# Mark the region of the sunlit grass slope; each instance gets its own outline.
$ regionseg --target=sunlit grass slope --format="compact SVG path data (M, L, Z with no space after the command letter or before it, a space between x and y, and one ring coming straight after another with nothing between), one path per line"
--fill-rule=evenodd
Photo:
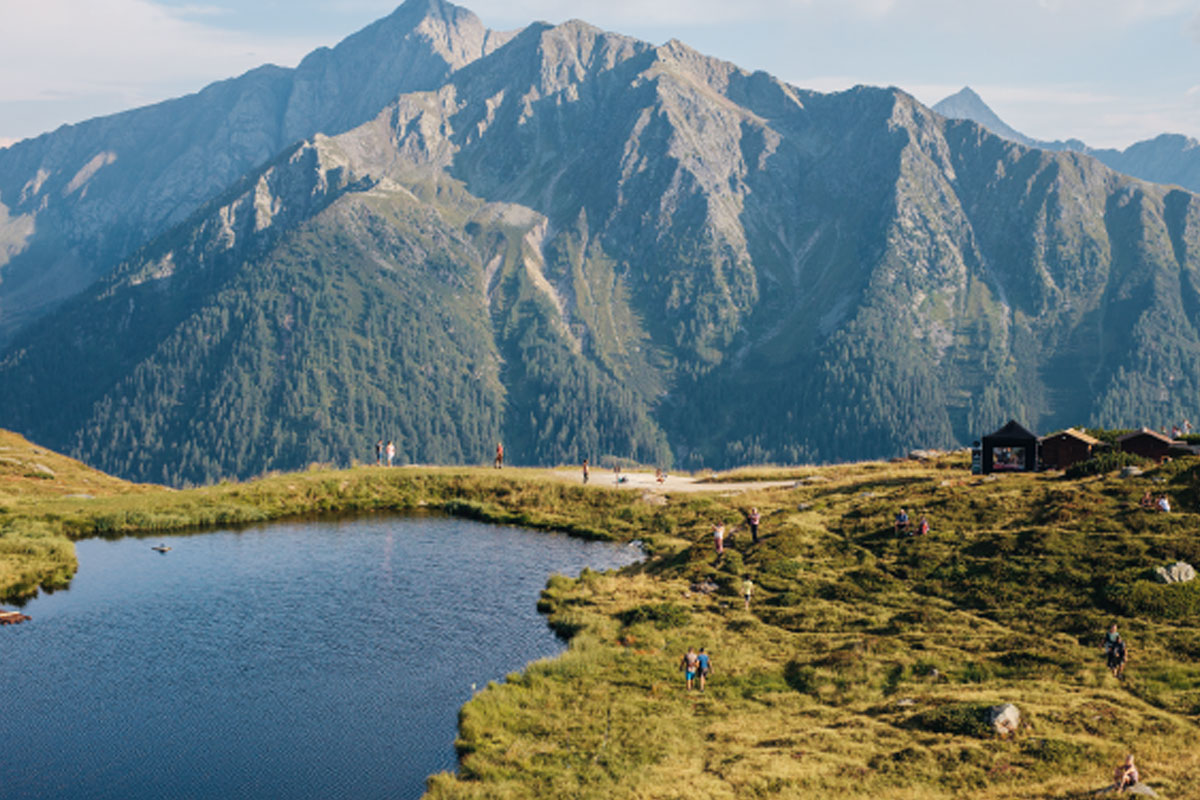
M0 474L0 593L11 599L66 580L75 568L71 539L330 513L430 510L617 540L642 539L652 556L622 573L552 578L538 605L571 644L566 654L483 689L461 713L461 771L431 778L431 798L658 797L1083 798L1106 783L1118 758L1132 750L1150 783L1166 798L1200 797L1200 582L1165 587L1151 580L1151 568L1181 559L1200 566L1200 465L1183 459L1135 477L969 476L963 456L893 464L868 463L817 468L772 467L715 477L708 493L619 490L601 480L586 488L543 471L478 468L322 469L179 492L125 484L13 438L3 439L6 472ZM688 645L708 647L716 671L706 694L684 692L677 663ZM1100 661L1099 639L1115 620L1132 647L1126 681L1116 681ZM1026 722L1015 738L998 739L982 724L983 709L1002 702L1017 703ZM933 524L928 537L896 537L890 525L899 506ZM1147 489L1168 493L1179 513L1141 511L1137 501ZM720 518L733 531L728 553L718 564L712 555L711 524ZM742 519L752 505L763 511L762 541L752 546ZM739 492L739 484L762 478L795 481L784 488ZM750 612L743 608L739 594L745 576L757 586ZM54 477L29 477L31 459L49 468ZM712 582L713 594L693 588Z
M1067 481L1058 476L970 477L964 460L951 458L932 464L865 464L801 471L797 488L729 498L672 498L661 514L689 546L617 575L553 578L540 602L554 626L573 636L568 653L482 691L461 713L460 775L439 774L430 781L431 797L639 797L1083 798L1106 784L1123 753L1136 752L1145 777L1165 797L1199 797L1200 586L1161 586L1148 579L1151 567L1181 559L1200 563L1195 463L1177 462L1138 478ZM734 552L715 565L706 520L739 518L733 505L764 510L763 540L754 547L743 530L734 535ZM684 691L678 660L689 645L708 647L717 668L705 695ZM1099 638L1114 620L1131 643L1131 661L1124 683L1110 676L1099 655ZM999 740L984 725L986 708L1006 701L1018 704L1025 722L1017 737ZM895 537L890 520L901 505L930 518L934 531L924 538ZM1167 515L1140 510L1137 501L1147 488L1168 492L1186 512ZM751 611L745 611L738 595L744 575L758 586ZM707 579L721 588L711 596L691 589Z

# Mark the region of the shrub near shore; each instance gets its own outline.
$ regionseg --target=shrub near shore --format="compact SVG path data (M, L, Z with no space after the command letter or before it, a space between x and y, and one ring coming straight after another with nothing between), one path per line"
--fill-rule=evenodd
M1080 797L1104 784L1119 755L1134 750L1145 775L1167 797L1195 796L1197 722L1200 717L1200 628L1194 615L1174 613L1191 600L1149 583L1149 568L1178 559L1199 562L1193 513L1155 514L1136 508L1145 489L1167 490L1179 508L1195 509L1197 470L1181 461L1127 481L1111 475L1077 481L1048 476L969 477L961 457L925 464L863 464L770 473L800 479L795 488L720 494L651 495L603 486L579 487L540 470L324 468L185 492L121 485L84 500L42 478L37 493L3 492L0 544L24 572L5 566L2 584L12 595L14 574L64 577L74 568L70 538L170 530L327 513L438 510L487 520L648 543L652 557L619 573L552 577L539 603L554 628L571 639L568 652L484 689L460 713L461 771L430 778L430 797L797 797L819 792L844 797ZM1133 645L1126 682L1111 678L1097 653L1100 634L1114 618ZM684 692L677 662L688 645L707 646L714 658L714 678L705 694ZM981 726L981 710L1003 701L1019 704L1027 724L1016 738L996 740ZM889 523L901 503L934 524L928 537L896 538ZM720 516L732 527L731 552L714 564L709 523ZM763 512L763 539L751 547L740 514L754 504ZM758 586L751 612L743 611L738 592L744 575ZM718 587L711 595L691 588L700 582Z

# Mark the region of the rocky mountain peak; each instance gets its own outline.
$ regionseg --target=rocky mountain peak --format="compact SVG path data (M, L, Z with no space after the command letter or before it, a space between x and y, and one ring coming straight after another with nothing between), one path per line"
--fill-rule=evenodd
M1037 146L1033 140L1003 122L975 91L969 87L965 87L958 92L949 96L933 106L932 110L950 119L966 119L975 122L998 136L1028 146Z

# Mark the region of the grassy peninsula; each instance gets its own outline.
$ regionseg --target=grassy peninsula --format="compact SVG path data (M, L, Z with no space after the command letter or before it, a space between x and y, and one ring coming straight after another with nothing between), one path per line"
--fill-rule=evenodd
M1200 797L1200 585L1154 583L1151 568L1181 560L1200 565L1200 464L1182 459L1128 479L1111 472L1071 481L1057 474L984 478L967 474L965 458L753 471L718 477L705 493L619 489L599 477L586 488L546 470L325 468L185 491L122 483L7 435L0 443L0 592L10 599L67 581L74 570L73 539L316 514L428 509L597 537L643 540L652 556L622 573L552 577L538 605L570 643L567 653L484 688L460 713L460 772L430 778L430 798L642 797L1083 798L1107 783L1120 756L1134 751L1147 781L1165 798ZM687 646L707 646L716 667L708 691L686 693L677 666ZM1130 643L1130 664L1123 682L1106 671L1097 645L1114 620ZM982 723L985 708L1007 701L1019 706L1024 724L1015 736L999 739ZM900 505L929 517L933 531L925 537L896 537L890 523ZM715 562L709 530L717 518L734 530L725 559ZM1137 502L1146 490L1169 494L1177 513L1142 511ZM741 515L753 505L763 511L762 541L751 546ZM747 575L757 586L749 612L738 592ZM789 479L786 487L746 489L749 479Z

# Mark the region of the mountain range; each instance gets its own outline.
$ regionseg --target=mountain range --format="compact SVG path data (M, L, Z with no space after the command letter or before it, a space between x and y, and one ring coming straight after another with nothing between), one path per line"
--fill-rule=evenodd
M951 119L966 119L976 122L998 136L1034 148L1055 151L1073 151L1091 156L1116 171L1153 182L1177 185L1192 192L1200 192L1200 141L1181 134L1164 133L1151 139L1137 142L1124 149L1094 148L1077 139L1047 141L1033 139L1015 130L1000 119L978 94L967 86L958 92L945 98L932 106L933 110Z
M0 198L8 262L0 268L10 343L0 358L0 423L123 477L180 484L369 456L377 437L396 439L401 462L480 462L501 440L514 463L540 464L613 457L689 467L867 458L965 442L1015 416L1034 428L1084 424L1124 426L1200 416L1200 206L1192 193L1121 175L1087 154L1024 147L967 120L946 119L899 90L864 87L830 94L807 91L699 53L676 41L657 46L575 21L496 35L465 10L439 0L409 0L392 15L289 71L266 68L166 104L69 127L0 152ZM114 149L123 141L162 144L160 157Z

